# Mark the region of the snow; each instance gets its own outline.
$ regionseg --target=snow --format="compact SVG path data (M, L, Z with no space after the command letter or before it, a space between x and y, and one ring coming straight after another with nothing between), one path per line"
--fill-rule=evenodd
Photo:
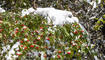
M35 11L33 8L25 9L22 10L22 17L29 14L34 12L34 14L38 14L45 17L48 21L48 23L50 23L52 19L54 25L61 25L65 23L66 22L74 23L75 22L79 22L78 19L79 18L73 17L73 16L71 12L63 10L59 10L54 8L46 7L48 8L37 8ZM70 17L71 17L71 18L70 19Z
M93 7L94 8L96 8L96 2L94 2Z
M87 2L91 2L91 0L87 0Z
M19 57L15 55L15 51L14 50L16 47L17 49L20 44L19 42L16 42L12 47L6 56L5 56L7 60L12 60L12 57L14 58L13 59L17 57ZM13 55L13 56L12 56L12 55Z
M32 9L34 8L30 8L28 9L23 9L22 12L22 17L26 15L28 15L36 10Z
M23 9L22 12L22 17L29 14L28 10L27 9Z
M87 35L88 33L84 27L80 24L78 18L73 16L72 13L72 12L64 10L59 10L51 7L43 8L38 8L35 10L31 7L32 8L22 10L22 17L31 13L40 15L44 17L48 20L48 24L49 23L52 21L54 25L62 25L66 23L67 22L68 23L72 23L77 22L84 31L86 31ZM95 4L94 9L96 6Z
M101 0L97 0L99 1L97 2L93 0L94 1L88 0L86 1L91 4L93 7L93 9L97 7L97 5L101 3Z
M99 60L97 56L94 56L95 60Z
M0 13L2 13L6 11L4 9L0 7Z
M96 2L96 0L90 1L92 0L87 0L88 3ZM99 1L96 3L100 4L101 2L101 0L97 0Z
M68 11L55 9L55 8L48 7L46 8L37 8L34 13L34 14L38 14L45 17L48 21L48 23L50 23L52 19L53 24L56 25L62 25L66 23L67 22L68 23L72 23L77 22L83 30L87 32L85 28L79 23L79 19L78 18L73 16L72 13L73 12Z
M48 21L48 23L50 23L52 19L54 25L61 25L65 23L66 22L71 22L69 23L78 22L78 19L75 17L73 17L72 13L68 11L63 10L59 10L54 8L47 7L49 8L37 8L34 13L37 14L38 14L45 17ZM71 17L71 18L70 19L70 17Z
M98 0L98 4L102 3L101 2L101 0Z
M41 60L47 60L43 57L45 53L46 52L41 52Z

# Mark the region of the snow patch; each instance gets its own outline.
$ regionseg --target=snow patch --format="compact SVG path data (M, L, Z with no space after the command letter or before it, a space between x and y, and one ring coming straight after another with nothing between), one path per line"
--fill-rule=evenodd
M31 7L32 8L27 9L23 9L22 12L22 17L31 13L40 15L44 17L48 20L48 24L49 23L52 21L54 25L62 25L66 23L72 23L77 22L80 26L82 29L86 31L84 27L80 24L78 18L73 16L72 13L72 12L64 10L59 10L51 7L43 8L37 8L36 10Z
M77 17L73 17L72 13L68 11L63 10L59 10L54 8L46 7L48 8L37 8L35 11L33 8L25 9L22 10L22 17L29 14L33 12L34 14L38 14L44 17L48 20L48 23L52 22L50 21L52 20L54 25L61 25L67 22L71 23L78 22L79 22L78 18Z
M0 13L2 13L6 11L4 9L0 7Z
M102 3L101 2L101 0L98 0L98 4Z
M14 50L15 48L18 48L19 45L21 44L19 42L17 42L12 47L6 56L5 56L7 60L11 60L14 59L14 58L19 57L15 55L15 51ZM14 55L12 56L12 55ZM12 58L13 57L13 58Z
M28 15L36 10L32 9L34 8L30 8L28 9L23 9L22 12L22 17L26 15Z
M75 17L73 17L72 13L68 11L63 10L59 10L54 8L47 7L49 8L37 8L34 13L38 14L45 17L48 21L48 23L50 23L52 19L54 25L61 25L65 23L65 22L69 22L73 23L74 22L78 22L78 19Z
M93 0L94 1L88 0L86 1L91 4L93 7L93 9L97 7L97 5L101 3L101 0L97 0L99 1L97 2Z

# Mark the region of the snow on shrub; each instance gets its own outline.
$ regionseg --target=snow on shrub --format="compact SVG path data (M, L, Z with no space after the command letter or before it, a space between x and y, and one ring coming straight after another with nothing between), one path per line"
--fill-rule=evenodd
M0 39L2 42L2 46L10 45L10 49L11 47L13 50L9 49L8 51L1 53L6 57L4 58L11 59L16 59L14 58L23 59L48 59L46 58L55 59L62 59L67 58L72 59L73 57L77 57L79 60L82 56L82 54L86 54L88 53L90 48L89 49L87 38L87 32L82 29L81 28L79 24L75 22L71 24L63 24L62 26L60 25L56 25L56 26L51 23L48 24L46 19L43 17L36 15L31 15L33 14L27 15L26 15L23 17L22 17L17 14L13 14L5 13L0 16L2 16L0 21L3 23L0 23L0 35L1 35ZM17 42L19 43L18 46L13 48L13 45L17 43ZM13 51L15 52L13 53L12 53ZM10 52L11 50L12 52ZM10 55L11 54L13 55Z

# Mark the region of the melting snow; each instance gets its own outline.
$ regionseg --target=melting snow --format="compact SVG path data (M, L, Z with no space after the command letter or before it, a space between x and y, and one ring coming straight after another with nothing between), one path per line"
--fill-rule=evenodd
M71 12L70 11L60 10L54 8L49 7L45 8L38 8L35 10L32 8L22 10L22 16L28 15L30 13L38 14L44 17L48 20L48 23L50 23L52 19L54 25L62 25L66 23L67 22L68 23L72 23L76 22L80 25L82 29L86 31L84 27L80 24L78 18L73 16Z
M101 0L98 0L98 4L102 3L101 2Z
M54 25L61 25L65 23L66 22L71 22L69 23L78 22L78 19L75 17L73 17L72 13L68 11L55 9L56 8L52 8L48 7L50 8L37 8L34 13L37 14L44 16L48 21L48 23L50 23L52 19Z
M65 23L66 22L70 22L71 23L75 22L79 22L78 19L79 18L73 17L73 16L71 12L63 10L59 10L54 8L49 8L51 7L47 8L38 8L35 10L32 8L22 10L22 16L28 15L30 13L38 14L45 17L48 21L48 23L50 23L52 19L54 25L61 25Z
M17 42L12 47L6 56L5 56L7 60L11 60L14 59L14 58L19 57L15 55L15 51L14 50L15 48L18 48L19 45L21 44L19 42ZM12 55L14 55L12 56ZM12 58L13 57L13 58Z
M86 1L91 4L93 7L93 9L97 7L98 6L96 5L101 3L101 0L97 0L99 1L97 2L93 0L94 1L88 0Z
M4 9L0 7L0 13L2 13L6 11Z
M34 12L35 10L32 8L28 8L30 9L23 9L22 12L22 17L29 14L30 13Z

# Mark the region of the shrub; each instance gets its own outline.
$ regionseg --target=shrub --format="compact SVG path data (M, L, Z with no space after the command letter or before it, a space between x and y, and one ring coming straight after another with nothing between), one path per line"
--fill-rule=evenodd
M77 57L77 59L81 59L83 55L87 54L90 50L90 48L88 44L89 42L87 40L88 36L87 36L86 32L81 29L78 23L69 24L65 24L61 26L60 25L54 26L52 23L48 24L47 25L47 20L40 16L36 15L32 15L32 14L21 17L19 14L9 13L6 12L6 13L1 14L0 27L0 40L3 45L0 45L2 47L9 44L12 47L17 42L21 43L20 44L18 47L18 48L13 49L15 50L15 55L19 56L18 57L18 59L26 59L30 58L35 59L40 59L43 55L46 60L46 58L55 59L63 59L67 58L68 59L72 59L73 57ZM9 53L7 52L2 54L4 55L4 56ZM35 55L36 54L38 55Z

